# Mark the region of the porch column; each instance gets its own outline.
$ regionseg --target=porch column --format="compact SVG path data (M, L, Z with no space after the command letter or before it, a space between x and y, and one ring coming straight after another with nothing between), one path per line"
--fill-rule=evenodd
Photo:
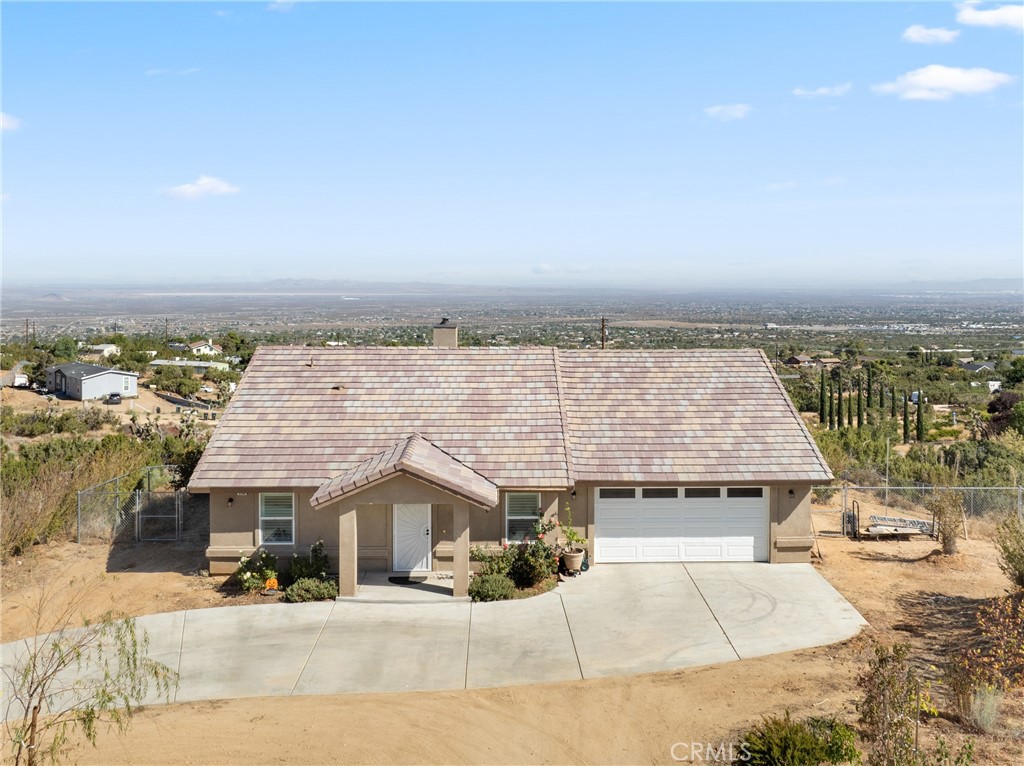
M454 504L453 511L453 571L454 575L453 586L453 597L468 597L469 572L469 517L470 509L469 504L464 501L459 501Z
M338 525L339 557L339 595L345 597L356 597L358 587L358 549L356 511L355 504L348 506L343 506L340 511Z

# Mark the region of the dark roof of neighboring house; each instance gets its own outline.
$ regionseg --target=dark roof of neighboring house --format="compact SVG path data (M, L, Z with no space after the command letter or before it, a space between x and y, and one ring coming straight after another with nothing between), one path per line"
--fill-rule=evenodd
M829 481L833 476L765 356L759 350L678 350L612 351L541 348L346 348L262 347L254 355L189 484L192 489L253 486L314 487L334 479L341 485L347 471L373 472L373 461L414 433L489 482L503 488L562 489L581 481L679 482Z
M978 372L984 370L994 371L995 367L995 364L991 362L983 362L979 363L972 363L962 364L961 367L965 370L971 372Z
M108 368L96 365L75 362L56 365L46 368L47 372L59 370L68 378L84 379L107 373L115 373L121 375L128 375L138 377L138 373Z

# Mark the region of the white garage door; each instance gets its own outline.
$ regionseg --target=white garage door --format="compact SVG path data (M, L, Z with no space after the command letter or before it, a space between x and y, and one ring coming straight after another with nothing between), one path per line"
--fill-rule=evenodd
M630 488L617 487L597 489L595 517L595 563L690 561L767 561L769 552L769 489L765 487L703 487L691 488L641 487Z

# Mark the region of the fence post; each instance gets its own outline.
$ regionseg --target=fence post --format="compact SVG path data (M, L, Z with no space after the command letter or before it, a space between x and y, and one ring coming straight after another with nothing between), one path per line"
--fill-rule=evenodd
M846 513L848 508L847 503L847 486L843 484L841 493L842 503L842 510L844 514Z
M77 543L81 545L81 532L82 500L81 496L82 492L78 491L76 494L77 516L77 526L76 531Z
M1024 515L1024 487L1018 486L1017 489L1017 509L1018 515Z
M137 543L141 538L141 490L136 490L134 494L135 496L135 513L134 511L136 533L135 538Z

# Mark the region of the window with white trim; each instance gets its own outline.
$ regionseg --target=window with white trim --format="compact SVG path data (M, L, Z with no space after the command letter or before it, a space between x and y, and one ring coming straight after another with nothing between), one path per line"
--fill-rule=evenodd
M259 503L260 525L261 544L290 544L294 542L294 493L261 493Z
M510 492L505 495L506 533L506 541L511 542L520 542L532 535L535 523L542 517L540 492Z
M130 392L130 376L123 376L122 380L123 380L122 386L123 388L123 392Z

